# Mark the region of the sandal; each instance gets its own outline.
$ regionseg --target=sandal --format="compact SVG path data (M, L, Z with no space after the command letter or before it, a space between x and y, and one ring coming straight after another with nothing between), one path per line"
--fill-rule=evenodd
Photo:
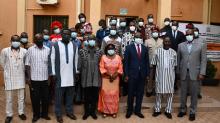
M105 118L107 117L107 115L103 113L102 117L103 115L103 118Z
M115 118L118 116L115 114L113 114L112 117Z

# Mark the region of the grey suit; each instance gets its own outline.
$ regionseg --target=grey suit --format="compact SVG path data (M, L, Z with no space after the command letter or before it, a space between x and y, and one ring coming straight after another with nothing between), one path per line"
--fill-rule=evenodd
M198 79L198 75L205 75L206 73L206 66L207 62L206 51L206 46L205 44L198 41L197 40L199 39L195 39L192 43L191 50L188 50L189 43L188 45L187 42L182 42L184 43L179 44L178 49L178 64L177 71L180 75L181 83L181 89L180 102L181 100L180 111L182 112L186 112L186 107L187 97L188 87L190 88L191 96L191 100L190 113L194 113L193 114L196 112L197 104L197 100L198 90L200 85Z

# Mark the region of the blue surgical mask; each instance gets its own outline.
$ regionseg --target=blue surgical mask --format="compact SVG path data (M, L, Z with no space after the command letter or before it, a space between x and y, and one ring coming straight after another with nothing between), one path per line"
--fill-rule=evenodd
M115 31L117 30L110 30L110 34L113 36L115 36L117 32Z
M96 41L94 40L89 40L88 42L89 46L94 47L96 43Z
M24 44L28 42L28 39L26 38L22 38L20 39L21 43L23 43Z
M115 50L111 49L107 51L108 55L113 56L115 54Z
M111 20L111 22L110 23L114 25L117 23L117 20Z
M135 38L135 43L138 44L143 44L143 39L139 38Z
M193 40L193 35L187 35L186 38L188 42L192 42Z
M83 43L86 48L88 45L88 41L84 41Z
M77 37L77 33L76 32L72 32L71 34L71 38L75 38L74 39Z
M47 40L45 41L49 40L50 36L49 35L45 35L43 36L44 40Z
M126 26L126 22L121 22L120 25L120 27L125 27Z
M58 34L62 31L58 28L54 30L55 35L56 34Z
M152 35L153 38L158 38L159 37L159 33L157 32L153 32Z
M21 44L21 43L16 41L12 41L11 46L14 48L19 48Z

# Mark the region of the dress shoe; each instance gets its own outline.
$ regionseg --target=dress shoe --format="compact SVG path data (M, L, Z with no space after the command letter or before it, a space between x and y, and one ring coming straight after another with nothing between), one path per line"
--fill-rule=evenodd
M132 113L131 112L127 112L125 117L127 118L127 119L131 117Z
M20 116L19 114L19 118L22 120L26 120L27 118L25 114L21 114Z
M141 113L136 113L134 114L140 118L144 118L144 115Z
M165 114L168 119L172 119L172 114L170 113L165 112Z
M48 116L42 116L41 118L45 119L46 120L50 120L52 119Z
M35 117L37 116L33 117L32 122L32 123L36 122L41 118L39 117Z
M176 116L178 117L182 117L186 115L186 112L178 112L180 113Z
M6 123L11 123L12 119L12 117L6 117L5 122Z
M160 112L155 112L151 115L154 117L156 117L160 115L162 113Z
M189 120L192 121L196 120L195 119L195 114L190 114L189 116Z
M58 123L63 123L63 118L61 116L57 116L56 119Z
M202 95L200 94L198 94L198 99L202 99Z
M73 120L76 120L77 119L76 116L70 113L66 115L68 117Z
M93 112L90 116L95 120L98 118L96 114L94 113Z
M84 114L82 118L84 120L86 120L89 116L89 114Z

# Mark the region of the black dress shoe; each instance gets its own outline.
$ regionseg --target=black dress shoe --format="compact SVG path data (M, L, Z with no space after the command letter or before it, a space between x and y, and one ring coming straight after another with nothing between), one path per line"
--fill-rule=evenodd
M144 115L141 113L136 113L134 114L140 118L144 118Z
M198 94L198 99L202 99L202 95L200 94Z
M41 118L45 119L46 120L50 120L52 119L48 116L42 116Z
M178 117L182 117L186 115L186 112L178 112L180 113L176 116Z
M39 117L35 117L37 116L33 117L32 122L32 123L36 122L41 118Z
M27 119L26 115L22 114L18 116L20 117L19 118L22 120L26 120Z
M63 118L61 116L57 116L56 119L58 123L63 123Z
M151 97L153 93L151 92L146 92L146 97Z
M195 119L195 114L190 114L189 116L189 120L192 121L196 120Z
M127 112L125 117L127 118L127 119L131 117L132 113L131 112Z
M84 120L86 120L89 116L89 114L84 114L82 118Z
M95 120L98 118L96 114L94 113L93 114L92 112L91 117Z
M75 115L68 113L70 114L65 115L68 117L73 120L76 120L77 119Z
M165 112L165 114L168 119L172 119L172 114L170 113Z
M6 123L11 123L12 119L12 117L6 117L5 122Z
M162 113L160 112L155 112L151 115L154 117L156 117L160 115Z

